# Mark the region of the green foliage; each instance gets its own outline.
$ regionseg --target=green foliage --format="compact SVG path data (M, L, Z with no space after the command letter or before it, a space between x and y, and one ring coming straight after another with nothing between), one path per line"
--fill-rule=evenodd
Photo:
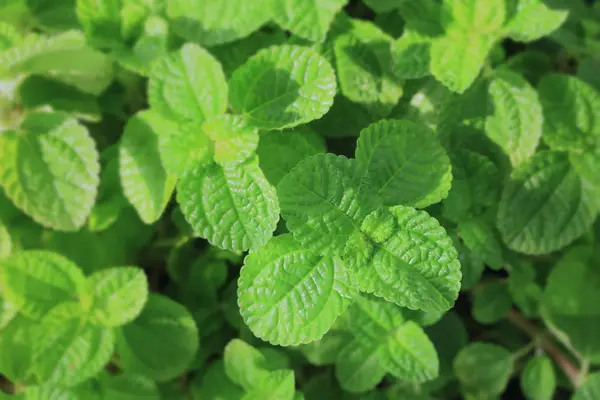
M600 397L600 271L600 79L600 4L577 0L0 0L0 398L33 400L170 399L176 400L451 399L481 400L503 398L595 400Z

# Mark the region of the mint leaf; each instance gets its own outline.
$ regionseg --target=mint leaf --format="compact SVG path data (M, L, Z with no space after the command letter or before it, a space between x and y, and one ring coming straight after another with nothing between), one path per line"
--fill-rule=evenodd
M561 26L565 21L569 14L567 10L557 9L546 4L547 2L543 0L518 0L518 4L516 12L508 21L504 29L510 38L517 41L527 42L537 40L550 34Z
M75 231L83 226L93 206L99 182L98 154L95 145L86 128L66 113L39 113L28 114L18 131L8 131L0 135L0 150L3 155L3 161L0 165L0 184L14 204L37 222L47 227L63 231Z
M258 251L250 254L245 260L240 275L238 290L238 302L242 316L254 334L262 339L278 345L296 345L320 339L330 328L337 317L345 311L357 293L352 276L338 257L319 256L304 249L289 233L273 239Z
M176 178L166 172L161 163L159 136L160 131L170 129L169 122L164 120L158 113L149 110L140 112L130 119L127 124L119 146L120 178L124 194L137 211L141 219L147 224L153 223L160 218L175 188Z
M600 93L579 78L565 75L548 74L540 82L538 88L540 100L543 107L544 115L543 140L554 150L567 150L581 151L600 146L600 123L593 110L600 108Z
M509 155L512 165L516 167L531 157L534 153L542 133L542 127L544 118L539 100L536 91L520 75L503 69L497 71L490 84L489 89L490 98L489 113L486 119L485 130L488 137L497 144Z
M321 42L324 40L332 22L336 14L347 4L348 0L323 0L318 2L314 1L296 0L272 0L273 18L278 25L298 36L312 41Z
M161 398L156 383L152 380L139 375L127 374L122 373L117 375L110 375L106 373L101 376L100 382L101 390L104 397L116 400L125 400L130 399L136 396L142 397L147 400L158 400Z
M301 46L285 45L283 46L273 46L259 51L234 72L230 81L230 100L232 108L257 127L268 130L290 128L322 117L332 105L336 87L334 71L326 60L313 50Z
M167 6L167 12L174 31L187 40L208 46L212 46L232 42L245 37L257 30L271 18L270 1L261 0L251 2L240 0L196 3L192 0L170 0Z
M87 299L90 295L85 293L85 278L79 268L69 260L57 254L46 251L20 251L7 258L0 259L0 273L2 277L2 289L3 297L19 308L20 312L29 317L38 319L45 315L52 309L62 303L75 302L81 299Z
M120 267L102 270L95 273L88 278L88 285L93 291L92 321L101 325L110 327L123 325L131 321L137 317L142 310L148 296L148 284L147 279L144 273L141 269L134 267Z
M430 62L431 58L430 54L433 37L427 34L424 34L419 31L408 28L399 39L395 41L392 47L393 61L393 73L400 78L407 79L412 79L421 78L430 75Z
M450 162L449 158L432 131L422 126L406 120L382 120L362 130L357 144L356 159L361 169L365 171L365 178L376 192L383 200L385 205L409 205L422 208L438 202L447 196L452 178Z
M21 315L17 314L18 310L14 309L14 315L8 323L2 321L2 335L0 335L0 371L10 380L16 382L25 382L33 380L32 361L34 337L35 332L39 330L39 321L29 319ZM6 305L5 300L3 305Z
M141 314L132 322L119 328L117 332L117 348L123 368L127 372L144 375L159 381L164 381L174 378L187 368L192 361L198 348L198 330L192 317L183 306L164 296L156 294L151 294ZM152 352L147 351L151 348Z
M226 346L224 352L224 369L229 379L246 390L250 390L256 386L257 382L263 379L268 373L266 366L266 360L261 352L245 342L239 339L233 339Z
M542 355L531 358L527 363L521 375L521 388L524 394L529 398L537 400L552 400L557 385L556 380L556 374L551 359L547 356Z
M442 10L441 22L451 25L455 25L467 31L471 31L476 34L489 33L494 33L500 29L504 23L506 15L506 9L505 0L493 0L482 2L475 0L444 0Z
M502 249L492 224L482 217L475 217L459 222L458 228L462 239L467 247L475 254L480 257L490 267L497 270L501 269L504 262Z
M319 254L330 255L343 249L351 235L358 230L363 219L378 206L378 200L361 188L362 175L355 162L344 157L331 154L317 154L300 162L279 182L278 191L282 214L288 228L299 242L307 249Z
M182 121L201 121L212 116L224 114L227 108L227 85L223 71L218 61L208 52L197 45L191 43L187 43L177 51L169 54L159 59L153 64L148 85L148 101L151 107L167 118Z
M200 165L210 165L214 160L214 145L212 141L202 129L202 121L178 123L163 118L157 119L156 132L158 136L160 158L166 172L170 175L180 178L184 175L187 170ZM154 113L151 109L150 113Z
M479 290L475 290L473 301L473 317L479 322L483 324L493 324L505 318L512 305L512 299L508 289L508 285L502 283L490 282L484 284Z
M271 237L279 217L279 206L275 190L268 182L259 168L255 157L242 164L224 167L214 164L206 167L200 166L190 169L178 184L177 200L185 217L196 233L222 248L234 251L238 250L257 249L266 243Z
M570 166L567 155L563 153L544 151L537 154L513 172L511 179L504 188L498 211L497 226L506 245L516 251L528 254L544 254L561 249L583 234L592 223L597 213L597 209L593 194Z
M368 346L363 344L354 339L343 348L338 354L335 369L335 375L341 387L346 391L356 393L366 392L374 388L383 378L387 372L381 364L377 352L379 348L375 342Z
M230 115L226 115L209 119L202 124L202 131L214 142L214 161L218 164L222 166L237 164L245 161L253 155L258 145L259 138L258 131L255 127L247 125L241 117Z
M481 342L475 342L466 346L459 352L454 361L454 371L465 393L480 397L485 396L496 396L502 393L505 389L512 371L512 354L507 350L497 345Z

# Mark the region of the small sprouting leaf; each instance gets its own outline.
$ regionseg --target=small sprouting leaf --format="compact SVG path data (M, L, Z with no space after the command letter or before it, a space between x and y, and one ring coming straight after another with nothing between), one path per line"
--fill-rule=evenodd
M305 248L319 254L331 254L341 251L352 234L359 230L362 220L379 205L377 199L365 188L361 188L361 173L355 162L344 157L331 154L318 154L302 161L295 167L279 182L278 193L282 214L288 228Z
M70 261L62 256L48 251L20 251L7 258L0 260L0 275L2 279L2 293L4 298L18 307L23 314L36 319L45 315L53 308L61 303L78 301L80 298L89 296L83 292L86 288L84 275L78 267Z
M222 248L234 251L241 251L259 248L271 238L279 217L279 207L276 192L266 179L258 166L258 160L253 158L240 165L222 167L216 164L208 166L200 166L190 169L178 184L177 200L181 206L182 212L196 233L207 239L213 244Z
M509 155L512 165L516 167L533 155L542 134L543 116L542 108L538 99L537 92L520 75L505 69L499 69L492 79L489 88L490 99L489 114L486 119L485 130L488 137L497 144Z
M533 400L552 400L557 385L556 378L556 373L551 360L548 356L542 355L529 359L526 364L521 375L520 382L522 390L527 398Z
M504 29L505 29L509 37L516 41L529 42L539 39L550 34L561 26L568 16L568 11L548 6L544 0L518 0L516 14L509 19Z
M75 231L83 226L93 207L99 183L99 156L95 145L86 128L66 113L30 113L17 131L4 131L0 137L0 151L2 158L0 165L0 184L13 203L37 222L47 227L63 231Z
M248 120L251 124L264 129L279 129L290 128L322 117L331 107L336 90L336 81L334 71L325 58L309 48L292 45L274 46L259 51L233 73L230 83L230 101L234 110Z
M504 348L497 345L480 342L474 342L465 347L459 352L454 361L454 371L465 392L473 395L486 396L496 396L502 393L505 389L511 374L513 358L511 353Z
M176 177L168 174L161 163L159 138L160 132L171 128L170 122L154 111L149 110L140 112L128 120L120 145L120 178L124 194L137 211L141 219L147 224L153 223L160 218L173 192L176 182Z
M538 91L544 114L543 139L553 150L571 150L582 151L600 146L600 119L598 119L596 110L600 109L600 93L591 86L576 77L557 74L548 74L539 82Z
M321 256L304 249L289 233L273 239L259 250L246 257L240 275L238 290L238 302L243 319L256 336L273 344L288 346L306 343L319 339L328 331L335 320L350 304L357 293L354 283L349 271L338 257Z
M512 305L512 301L511 296L508 290L508 285L504 283L491 282L485 284L480 288L474 291L473 306L472 312L474 319L483 324L493 324L505 318Z
M241 39L256 31L271 18L271 0L258 0L248 1L244 0L212 1L197 2L193 0L170 0L167 7L167 11L173 30L187 40L209 46L219 45Z
M348 0L322 0L318 1L294 0L272 0L273 18L278 25L296 35L309 40L318 42L322 42L325 38L332 22L336 14L347 4Z
M164 296L156 294L151 294L141 314L132 322L119 328L117 332L117 348L123 368L126 372L144 375L159 381L165 381L176 377L188 367L193 360L198 348L198 330L193 318L183 306Z
M238 164L245 161L253 155L258 145L259 138L258 133L258 129L245 123L241 117L232 115L225 115L209 119L202 124L202 131L213 141L214 147L214 161L218 164L224 166Z
M365 171L367 180L377 195L381 197L385 205L407 205L422 208L438 202L447 196L452 178L450 161L445 151L432 131L425 127L406 120L382 120L362 130L357 144L356 157L359 167Z
M202 121L212 116L224 114L227 108L228 99L227 94L227 83L221 65L209 52L193 43L186 43L180 50L171 53L159 59L153 64L148 85L148 101L151 107L167 118L183 122L188 121Z
M570 166L567 154L547 151L536 154L527 162L514 171L510 181L505 185L498 211L497 225L504 241L511 249L528 254L544 254L561 249L583 234L593 222L597 212L597 207L593 192L582 181L578 175Z
M101 270L95 273L88 278L88 286L93 292L92 321L101 325L110 327L123 325L131 321L137 317L142 310L148 296L148 284L146 276L142 269L135 267L119 267Z

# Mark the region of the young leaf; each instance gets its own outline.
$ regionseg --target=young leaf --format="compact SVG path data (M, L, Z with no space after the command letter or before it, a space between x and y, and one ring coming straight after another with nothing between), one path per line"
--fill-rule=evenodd
M257 30L271 18L271 0L247 1L243 0L213 1L205 1L198 3L191 0L170 0L167 4L167 11L172 27L177 34L190 41L199 43L208 46L223 44L244 38Z
M146 276L142 270L136 267L120 267L102 270L95 273L88 278L88 285L93 291L93 304L91 320L101 325L110 327L123 325L130 322L137 317L142 310L148 296L148 284Z
M465 347L459 352L454 361L454 371L465 392L473 395L484 396L496 396L502 393L505 389L512 371L512 354L507 350L502 347L492 344L480 342L474 342Z
M494 282L484 284L479 290L474 291L473 308L472 312L474 319L483 324L493 324L505 318L512 305L512 300L506 284Z
M214 164L207 167L199 166L188 171L178 184L177 200L181 207L183 213L195 232L221 248L236 251L260 248L271 238L279 217L279 207L275 189L268 182L259 168L257 159L253 158L242 164L224 167Z
M543 140L554 150L567 150L582 151L600 146L600 121L594 111L600 108L600 93L583 81L573 76L554 74L548 74L540 82L538 88L540 100L543 107L544 115Z
M326 60L313 50L301 46L286 45L282 46L273 46L259 51L233 73L230 83L230 100L232 107L253 125L267 130L290 128L322 117L331 107L336 89L336 84L334 71Z
M352 234L358 230L363 219L379 205L377 199L361 188L361 173L355 162L344 157L331 154L318 154L302 161L295 167L279 182L278 191L282 214L288 228L305 248L318 254L328 255L341 251Z
M181 49L165 56L155 62L151 70L148 85L148 101L151 107L167 118L183 122L188 121L202 121L210 117L224 114L227 108L228 101L227 92L227 83L221 65L210 53L197 45L190 43L185 43Z
M348 0L322 0L318 2L307 0L272 0L273 18L278 25L298 36L313 41L320 42L324 41L331 24L336 14L347 4Z
M567 155L563 153L545 151L538 153L515 171L504 189L498 212L497 225L504 241L511 249L528 254L544 254L561 249L583 234L593 222L598 210L592 193L570 166Z
M240 274L238 290L238 302L241 314L247 324L256 336L273 344L287 346L310 342L319 339L328 331L335 320L350 304L357 293L354 282L349 272L339 258L317 255L303 248L289 233L273 239L259 250L246 257Z
M542 133L543 115L536 91L521 76L506 69L501 69L496 72L489 86L489 114L486 119L485 127L486 135L497 144L509 155L512 165L516 167L531 157L534 153Z
M557 385L556 380L556 374L551 359L547 356L543 356L537 356L528 360L522 373L520 382L522 390L526 397L533 400L552 400Z
M449 190L452 177L450 161L445 151L438 141L433 132L421 125L405 120L382 120L362 130L358 142L355 156L360 168L365 171L367 180L377 194L383 199L384 205L410 205L416 207L423 208L438 202L447 196Z
M0 260L0 274L2 278L2 296L19 308L20 312L29 317L38 319L45 315L52 309L62 303L73 302L89 297L85 292L85 278L79 268L69 260L57 254L46 251L20 251L7 258Z
M75 231L83 226L94 204L99 183L99 156L95 145L86 128L66 113L30 113L17 131L8 131L0 135L0 151L3 160L0 164L0 184L13 203L37 222L47 227L63 231Z
M159 133L170 128L169 122L156 112L151 110L140 112L128 120L120 145L120 177L123 191L130 203L134 206L140 217L147 224L152 224L160 218L175 188L176 178L166 172L161 162L159 142Z
M567 18L569 14L567 10L557 9L548 5L546 1L542 0L518 0L518 4L516 12L507 23L504 29L510 38L517 41L528 42L536 40L548 35L560 27Z
M151 294L141 314L132 322L120 328L117 332L117 348L123 368L127 372L144 375L159 381L165 381L176 377L188 367L192 361L198 348L198 330L192 317L184 307L164 296L156 294Z
M234 165L245 161L253 155L258 145L259 137L257 128L247 125L241 117L232 115L224 115L218 117L212 118L204 122L202 126L202 131L214 142L214 161L221 166Z

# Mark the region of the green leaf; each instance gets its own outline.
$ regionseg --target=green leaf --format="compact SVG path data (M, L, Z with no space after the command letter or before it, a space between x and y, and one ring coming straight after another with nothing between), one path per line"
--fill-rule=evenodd
M75 119L64 113L33 113L28 115L21 125L19 131L8 131L0 135L0 150L3 160L0 164L0 183L6 194L16 206L43 226L63 231L75 231L82 227L91 211L96 197L99 180L98 154L94 143L85 127L79 124Z
M504 188L498 212L497 225L504 241L511 249L528 254L544 254L561 249L586 232L598 213L593 194L570 166L567 155L563 153L544 151L536 154L527 162L515 170L510 180Z
M518 0L518 4L516 13L507 23L504 29L510 38L517 41L528 42L536 40L548 35L560 27L567 18L569 14L567 10L559 9L549 6L545 0Z
M268 182L259 168L255 157L242 164L233 166L221 167L216 164L206 167L199 166L188 171L178 184L177 200L188 222L197 234L209 240L212 244L228 250L236 251L260 248L270 239L279 218L279 207L275 189Z
M492 0L484 2L476 0L444 0L441 20L443 24L452 24L475 34L494 33L500 29L504 23L506 15L506 9L505 0Z
M258 129L245 123L241 116L227 115L209 119L202 124L202 131L214 142L214 161L221 166L234 165L245 161L253 155L258 145L259 138L258 133Z
M186 42L180 50L171 53L159 59L153 64L148 85L148 101L151 107L167 118L182 121L202 121L207 118L225 113L228 103L226 79L220 64L211 54L197 45Z
M75 10L75 0L26 0L27 6L33 17L36 26L50 32L64 30L75 29L79 27Z
M34 335L36 331L39 331L39 321L32 320L18 314L16 308L14 311L15 315L8 324L1 326L0 345L0 369L1 373L13 382L29 382L34 380L32 368L32 363L33 347L35 342Z
M142 310L148 296L148 284L146 276L141 268L133 267L117 267L103 270L95 273L88 278L88 285L93 291L93 297L94 301L92 311L92 321L101 325L110 327L123 325L130 322L136 318Z
M349 272L339 258L317 255L303 248L289 233L273 239L259 250L246 257L240 274L238 290L238 302L241 314L245 322L256 336L273 344L286 346L307 343L321 338L330 328L336 318L346 310L357 293L353 280Z
M504 263L502 249L492 225L482 217L475 217L459 222L458 228L462 239L466 245L472 252L478 256L489 266L493 269L500 270Z
M85 293L85 278L79 268L69 260L55 253L44 251L20 251L7 258L0 260L0 274L2 278L2 293L4 298L19 308L21 313L30 317L38 319L45 315L53 308L62 303L87 299L89 295Z
M146 110L138 113L128 120L127 124L119 146L120 152L120 178L124 194L137 211L141 219L147 224L153 223L160 218L175 188L176 178L166 172L161 162L159 136L161 131L170 129L169 122L153 110Z
M405 120L382 120L362 130L358 142L355 156L358 164L367 173L365 177L378 195L383 199L384 205L409 205L422 208L438 202L447 196L452 178L450 161L445 151L438 141L433 132L421 125Z
M454 361L454 371L465 392L482 397L483 396L496 396L501 394L505 389L510 377L512 370L512 354L507 350L502 347L492 344L480 342L474 342L465 347L459 352Z
M282 214L288 228L305 248L319 254L329 255L341 251L352 234L359 230L362 220L372 211L378 207L377 199L361 187L361 172L354 161L342 156L336 156L332 154L318 154L302 161L287 174L278 184L278 193Z
M111 227L118 219L123 209L127 204L127 200L124 195L121 188L119 172L119 152L117 146L112 146L100 153L101 167L100 183L96 202L88 219L87 227L90 232L98 232L103 231Z
M123 41L122 32L121 9L124 3L120 0L77 0L77 5L76 12L87 38L96 46L101 47L120 47Z
M366 392L373 389L383 378L386 374L386 371L381 364L377 352L379 347L374 343L369 346L364 345L355 339L346 345L338 354L335 369L335 375L341 387L346 391L353 393L359 393Z
M394 227L390 237L381 243L372 242L374 252L366 261L349 264L353 269L361 291L367 292L410 309L428 311L444 311L451 308L458 295L461 277L460 264L457 259L458 254L444 228L440 226L437 220L429 216L426 212L403 206L397 206L389 209L393 217Z
M191 385L191 391L196 399L210 399L233 400L241 400L244 394L243 390L233 383L228 377L225 372L224 364L223 360L217 360L208 366L206 371L203 375L197 374Z
M412 79L421 78L430 75L430 67L431 57L430 55L433 37L426 33L421 33L420 31L407 28L399 39L395 41L392 47L393 61L393 71L396 76L403 79Z
M556 374L551 360L548 356L542 355L531 358L528 360L522 373L520 382L522 391L528 399L537 400L552 400L557 385Z
M598 91L600 91L600 75L596 74L596 70L600 67L600 58L594 58L590 57L584 59L579 62L577 73L577 77L587 83Z
M107 373L101 375L100 384L103 397L112 400L127 400L138 397L147 400L160 400L158 388L155 382L149 379L139 375L127 374L110 375Z
M398 8L398 0L364 0L363 2L369 7L377 13L384 13L389 12L397 8Z
M0 219L0 259L7 257L11 254L13 246L12 240L9 232L5 223Z
M198 330L192 317L184 307L164 296L156 294L150 294L143 311L134 321L120 328L117 332L117 348L124 371L144 375L158 381L164 381L174 378L183 372L192 362L198 348Z
M505 66L511 70L525 77L531 84L536 86L540 79L545 75L551 72L554 68L551 57L546 53L536 50L526 50L512 56L506 61Z
M251 390L244 396L243 400L261 400L265 399L270 400L295 400L295 382L294 371L290 370L281 370L271 372L268 374L257 383L257 387Z
M18 31L16 27L8 23L0 22L0 51L4 51L18 44L22 39L22 38Z
M513 300L515 304L526 317L535 317L539 316L539 310L542 297L542 288L536 281L536 270L532 264L525 262L515 262L509 266L509 275L508 288Z
M230 83L230 100L232 108L248 120L251 124L263 129L279 129L290 128L322 117L331 107L336 89L336 83L334 71L326 60L313 50L299 46L286 45L282 46L273 46L259 51L233 73Z
M512 165L516 167L528 159L534 154L542 133L542 127L544 119L542 109L536 91L520 75L505 69L499 69L492 79L489 88L489 114L486 119L485 130L488 137L502 148L510 158Z
M600 146L600 121L597 117L595 112L600 106L600 93L583 81L573 76L554 74L548 74L540 81L538 89L540 99L544 113L543 139L553 150L569 150L582 151Z
M577 390L571 399L574 400L593 400L597 398L600 394L600 373L593 373L589 374L583 383Z
M64 303L55 308L45 316L39 327L33 349L33 361L36 374L43 381L71 387L83 382L97 374L110 360L113 354L114 344L114 334L112 330L93 325L86 321L82 314L83 310L76 303Z
M440 375L437 381L441 381L454 379L453 366L453 360L461 349L466 346L469 340L467 330L463 321L459 318L455 312L450 311L444 314L442 318L434 325L425 328L426 333L434 345L440 362Z
M504 283L494 282L490 282L485 284L479 289L474 291L473 306L472 314L475 320L482 324L493 324L505 318L512 305L512 299L507 287L509 286Z
M189 41L196 42L208 46L212 46L232 42L245 37L257 30L271 18L270 0L247 1L241 0L215 1L207 1L199 3L192 0L170 0L167 7L167 11L173 30L178 34Z
M304 345L300 347L301 352L312 365L319 366L334 364L338 355L349 342L353 340L349 332L333 329L333 326L332 329L320 339Z
M266 360L261 352L245 342L239 339L233 339L226 346L224 352L224 365L225 371L229 379L246 390L250 390L255 387L258 381L268 374L268 370L266 367Z
M272 0L273 18L277 24L283 28L302 38L318 42L324 41L328 31L335 16L348 2L348 0L324 0L318 1L308 0Z

